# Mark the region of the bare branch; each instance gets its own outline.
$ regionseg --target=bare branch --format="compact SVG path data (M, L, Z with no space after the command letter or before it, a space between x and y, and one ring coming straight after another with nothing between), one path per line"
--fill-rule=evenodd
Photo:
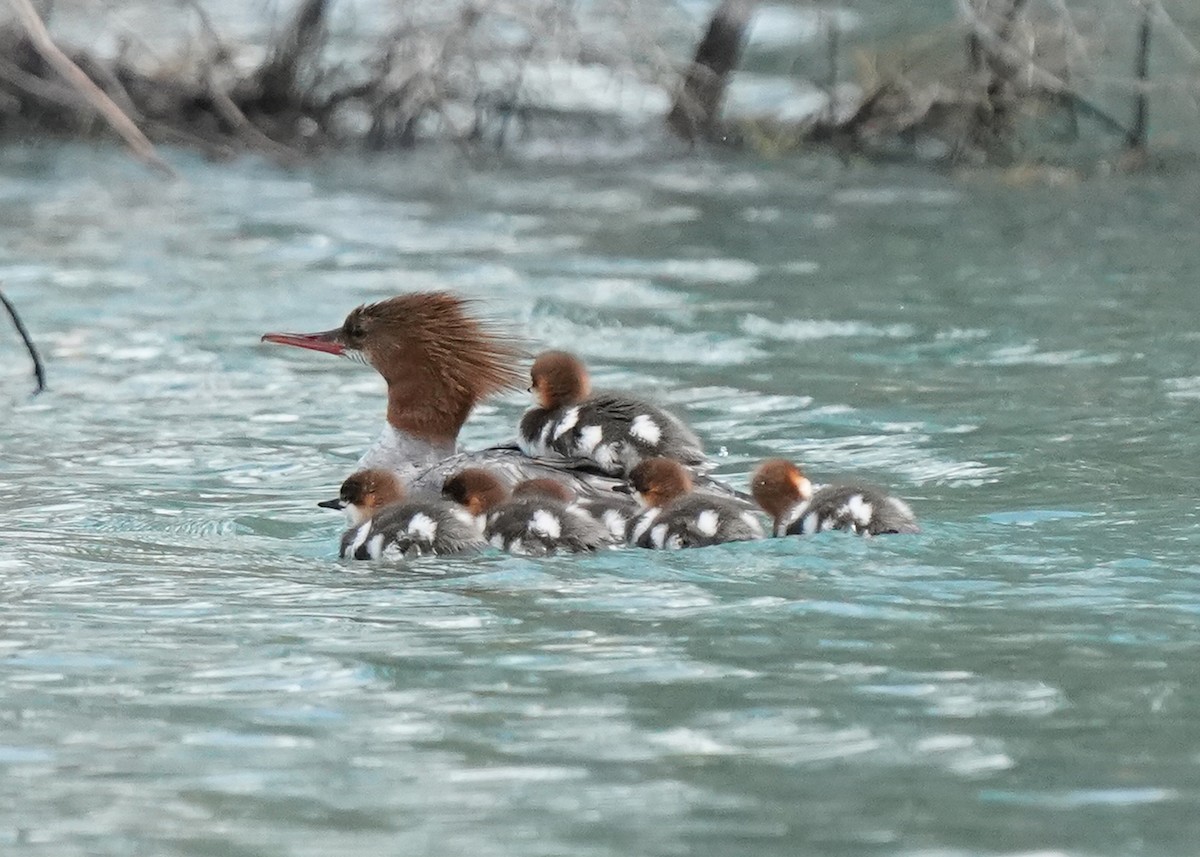
M42 392L46 389L45 372L40 356L32 340L15 307L0 290L0 301L8 312L31 357L34 367L34 373L36 384L34 395Z
M34 46L44 59L79 92L124 140L138 158L163 174L172 177L177 177L175 170L160 157L152 144L138 127L94 81L56 45L30 0L9 0Z

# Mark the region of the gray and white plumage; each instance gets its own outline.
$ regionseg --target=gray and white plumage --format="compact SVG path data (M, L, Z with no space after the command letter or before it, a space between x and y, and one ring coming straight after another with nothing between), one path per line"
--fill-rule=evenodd
M449 555L477 550L485 546L476 521L461 506L434 498L414 498L386 506L360 525L348 529L341 538L340 558L362 560L395 557L409 558L432 555Z
M778 535L805 535L832 530L846 531L861 535L908 534L920 532L914 513L906 503L873 486L862 484L828 485L817 489L809 500L801 502L792 508L780 523Z
M558 553L575 553L593 551L612 545L615 541L606 527L583 511L552 497L530 495L510 499L486 513L484 538L492 546L511 553L535 556L543 556Z
M576 499L572 504L603 525L617 542L625 542L629 522L642 511L642 507L629 495L617 493L610 490L607 494L599 492Z
M626 537L629 544L642 548L671 549L706 547L729 542L763 539L764 531L758 517L741 501L700 492L690 492L661 507L649 507L629 522Z
M643 459L654 457L672 458L692 467L700 467L707 462L700 440L679 418L652 404L618 393L596 393L581 401L554 408L534 407L527 411L520 422L518 443L522 451L531 457L589 461L605 474L624 476Z

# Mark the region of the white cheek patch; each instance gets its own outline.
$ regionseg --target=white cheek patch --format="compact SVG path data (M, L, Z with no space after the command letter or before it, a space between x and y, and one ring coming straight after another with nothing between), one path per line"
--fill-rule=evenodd
M582 428L579 433L578 440L575 449L575 454L581 456L590 456L601 442L603 438L603 430L601 426L595 425L590 425Z
M346 505L342 510L346 517L348 524L348 528L353 528L359 526L365 522L369 517L365 510L354 504Z
M561 534L561 522L558 516L544 509L538 509L533 513L530 523L529 530L533 533L549 539L557 539Z
M806 500L811 499L813 492L812 482L806 477L802 477L799 481L796 488L798 494L801 499Z
M661 427L648 415L643 414L635 417L632 421L630 427L630 435L648 445L654 445L658 443L662 435Z
M719 514L714 509L706 509L699 513L696 520L696 526L698 531L707 536L712 537L716 535L720 524Z
M410 536L432 542L436 535L438 527L437 522L424 513L418 512L410 519L407 530Z
M579 417L579 408L576 406L568 409L556 426L553 435L553 440L557 441L567 432L571 430L577 424Z

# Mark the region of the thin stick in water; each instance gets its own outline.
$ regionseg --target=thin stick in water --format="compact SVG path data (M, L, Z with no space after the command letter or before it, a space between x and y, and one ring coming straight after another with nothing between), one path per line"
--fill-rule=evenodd
M30 355L34 365L34 373L36 384L34 395L43 392L46 388L44 367L37 350L15 307L0 290L0 299L10 316Z

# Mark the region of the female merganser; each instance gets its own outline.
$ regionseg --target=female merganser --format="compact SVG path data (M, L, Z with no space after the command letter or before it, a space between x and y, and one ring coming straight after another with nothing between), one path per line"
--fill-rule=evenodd
M404 557L452 554L482 548L483 541L471 515L461 507L437 498L406 499L402 486L394 473L380 469L364 469L353 474L342 483L338 498L318 503L320 507L344 510L350 526L341 538L340 558L376 559L393 554Z
M598 522L562 498L570 496L568 489L556 480L540 479L518 483L511 498L506 498L503 486L491 472L478 468L469 468L447 479L443 487L443 497L458 503L483 520L483 536L489 544L510 553L535 556L542 556L560 552L576 552L593 551L610 545L613 541L607 530Z
M520 386L520 373L516 366L523 353L516 341L468 314L464 300L447 292L424 292L402 295L353 309L337 329L315 333L267 333L261 340L355 358L374 367L387 382L387 425L378 441L358 462L359 468L380 468L395 471L411 487L438 491L446 476L473 464L486 464L507 484L564 470L530 461L513 445L495 447L472 454L457 454L457 434L476 403L489 395ZM586 490L608 490L613 482L592 479Z
M795 464L782 459L772 459L762 463L753 474L751 485L753 498L774 520L773 532L775 536L808 534L830 530L844 530L861 535L916 533L919 529L914 514L907 504L875 487L862 484L845 484L824 486L814 491L811 482Z
M627 542L638 547L666 549L705 547L726 542L763 539L764 532L758 519L748 506L734 499L693 491L691 477L679 462L665 458L652 458L643 461L631 470L627 485L616 490L631 492L647 509L629 523Z
M644 458L669 457L693 466L703 465L706 461L700 441L678 418L658 407L620 393L592 393L588 373L582 362L569 352L554 350L539 354L532 365L530 391L534 393L538 404L526 412L520 423L518 445L528 456L590 461L603 473L623 477Z

